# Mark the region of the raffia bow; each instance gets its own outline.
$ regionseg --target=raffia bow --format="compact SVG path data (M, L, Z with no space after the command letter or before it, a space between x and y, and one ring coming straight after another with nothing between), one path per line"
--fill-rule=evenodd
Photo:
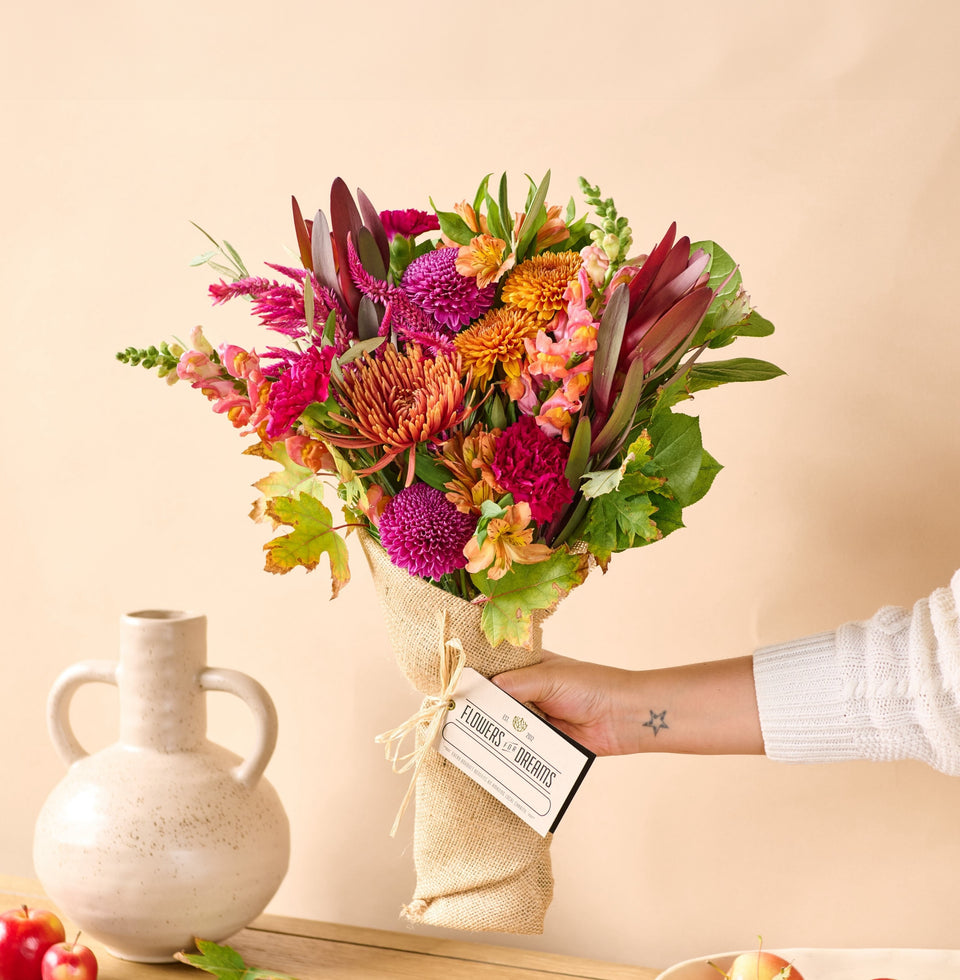
M412 796L424 761L432 749L442 727L446 713L454 707L454 695L459 684L465 664L466 656L462 643L458 638L446 639L448 613L444 610L438 613L438 621L440 629L440 689L437 694L426 695L420 710L394 729L376 736L375 742L385 745L386 758L391 762L393 771L401 774L413 769L411 780L390 831L390 837L395 836L401 820ZM418 728L423 723L429 724L421 743L410 752L401 757L400 752L406 738L412 735L415 739Z

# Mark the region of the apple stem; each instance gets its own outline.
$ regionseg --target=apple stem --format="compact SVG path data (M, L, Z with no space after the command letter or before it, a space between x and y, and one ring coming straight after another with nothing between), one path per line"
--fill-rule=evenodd
M73 943L71 948L78 946L81 933L81 931L78 931L77 935Z
M722 976L729 979L729 974L723 970L716 964L710 961L706 964L712 967Z

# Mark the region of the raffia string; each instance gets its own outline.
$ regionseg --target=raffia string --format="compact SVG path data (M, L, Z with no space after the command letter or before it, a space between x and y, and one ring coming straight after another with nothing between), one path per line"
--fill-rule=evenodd
M394 729L376 736L375 742L385 745L386 758L391 762L393 771L401 774L413 769L411 779L390 832L391 838L395 835L412 796L424 761L433 747L442 727L446 713L454 707L454 695L459 684L467 657L462 642L457 638L447 639L448 614L446 610L440 610L437 617L440 630L440 689L437 694L425 696L420 710ZM401 758L400 751L407 736L415 736L421 723L428 726L422 742Z

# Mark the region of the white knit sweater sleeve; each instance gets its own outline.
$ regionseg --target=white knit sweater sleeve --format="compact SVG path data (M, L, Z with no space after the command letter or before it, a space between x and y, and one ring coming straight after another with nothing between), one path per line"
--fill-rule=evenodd
M960 570L948 586L915 603L912 610L886 606L866 622L847 623L838 630L760 649L754 655L754 677L766 755L774 760L798 762L822 762L861 759L874 760L917 759L953 776L960 773Z

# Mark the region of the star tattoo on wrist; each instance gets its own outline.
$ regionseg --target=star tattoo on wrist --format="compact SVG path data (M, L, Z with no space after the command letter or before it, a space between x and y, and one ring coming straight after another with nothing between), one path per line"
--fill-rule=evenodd
M660 712L654 712L651 708L649 711L650 719L642 724L642 727L648 727L652 728L655 737L660 730L669 728L669 725L665 722L666 709Z

